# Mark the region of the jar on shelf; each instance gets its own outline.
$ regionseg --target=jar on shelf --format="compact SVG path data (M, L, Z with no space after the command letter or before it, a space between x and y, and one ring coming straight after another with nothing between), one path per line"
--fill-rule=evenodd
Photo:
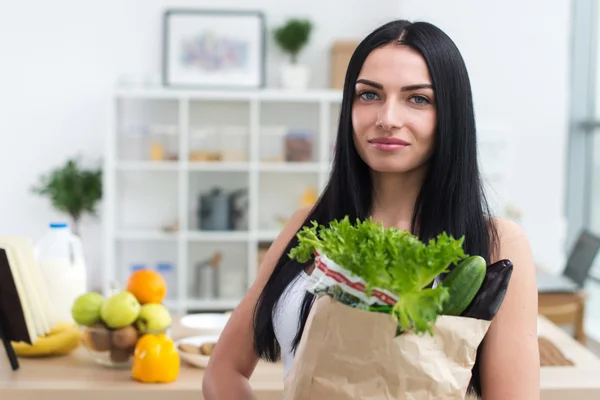
M205 128L199 128L191 130L190 134L189 153L189 162L221 161L220 144L219 136L217 134L216 128L212 127L207 127Z
M246 290L246 273L236 268L230 268L224 267L221 272L221 278L219 282L219 294L222 299L234 299L243 297Z
M219 130L219 135L221 159L222 161L231 162L245 162L249 160L249 132L247 127L243 126L222 126Z
M118 148L119 150L119 159L125 161L142 161L147 159L148 145L148 134L147 127L142 124L132 124L123 127L119 136Z
M171 125L154 125L150 127L149 136L150 145L149 155L150 161L177 161L179 157L179 142L178 127Z
M287 128L283 126L264 126L260 128L259 141L260 160L263 162L284 162L286 157L285 154L285 141L284 143Z
M313 153L314 133L309 130L293 129L286 134L285 141L285 149L286 161L291 162L311 162L313 159Z

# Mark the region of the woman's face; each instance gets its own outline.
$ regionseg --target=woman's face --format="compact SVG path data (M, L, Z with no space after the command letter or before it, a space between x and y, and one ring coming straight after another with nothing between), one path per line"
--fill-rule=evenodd
M376 172L404 173L419 169L425 165L433 152L436 123L436 109L433 89L427 66L421 55L407 46L389 45L373 51L366 59L356 82L352 111L352 120L354 131L354 142L357 150L363 160Z

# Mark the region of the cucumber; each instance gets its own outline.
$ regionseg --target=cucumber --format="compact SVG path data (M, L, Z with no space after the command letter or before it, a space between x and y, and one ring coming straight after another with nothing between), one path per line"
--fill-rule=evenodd
M486 274L487 266L485 259L479 256L470 256L460 262L443 280L440 285L448 289L449 296L443 307L442 315L460 316L473 300L480 289L484 280Z

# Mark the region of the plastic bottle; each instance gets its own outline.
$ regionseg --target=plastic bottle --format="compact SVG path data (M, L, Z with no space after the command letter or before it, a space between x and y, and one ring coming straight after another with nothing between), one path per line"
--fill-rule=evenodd
M157 264L156 269L163 277L165 279L167 286L167 292L166 299L174 299L176 296L177 285L174 267L171 263L162 262Z
M52 308L54 312L54 322L74 322L71 315L71 308L76 298L87 291L87 272L82 243L79 237L73 234L66 223L51 223L47 232L36 244L36 252L38 263L44 277L49 295Z

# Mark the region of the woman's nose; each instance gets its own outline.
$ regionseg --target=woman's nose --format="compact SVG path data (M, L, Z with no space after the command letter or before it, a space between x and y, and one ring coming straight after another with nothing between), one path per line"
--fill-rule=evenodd
M388 100L383 104L379 110L378 117L378 125L382 128L387 131L391 131L399 129L404 125L404 118L403 111L401 105L397 102Z

